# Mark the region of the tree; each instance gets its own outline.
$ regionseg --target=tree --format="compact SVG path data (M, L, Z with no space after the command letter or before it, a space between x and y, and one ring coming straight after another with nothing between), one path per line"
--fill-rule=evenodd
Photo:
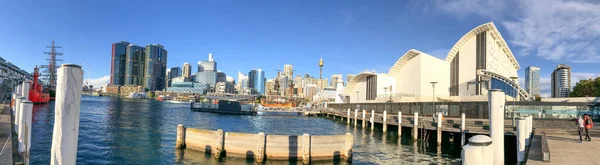
M569 97L583 97L587 96L592 97L600 97L600 77L596 77L598 78L583 80L578 81L575 86L569 95Z
M534 95L535 101L539 101L537 102L541 101L541 96L538 94L536 94Z

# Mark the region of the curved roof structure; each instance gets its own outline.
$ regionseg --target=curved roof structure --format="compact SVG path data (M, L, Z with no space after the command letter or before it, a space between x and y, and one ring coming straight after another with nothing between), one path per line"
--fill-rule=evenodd
M377 75L376 73L370 72L363 72L361 73L360 73L350 80L344 90L345 95L346 94L350 94L356 85L357 82L363 77L364 77L372 75Z
M503 76L490 71L485 70L481 70L478 74L494 78L503 82L511 86L512 87L517 89L520 96L525 99L529 99L530 97L528 92L520 87L519 84L516 83L509 78Z
M471 38L484 31L491 31L490 35L495 38L497 39L496 45L497 44L502 48L503 52L507 55L515 69L520 69L520 67L513 54L509 47L508 47L506 42L498 30L495 26L493 22L489 22L479 26L473 29L464 35L452 48L448 54L446 58L446 61L451 62L456 54L463 45Z
M395 64L391 67L388 73L388 75L397 75L408 61L409 61L415 57L422 54L427 54L414 49L411 49L408 51L397 60Z

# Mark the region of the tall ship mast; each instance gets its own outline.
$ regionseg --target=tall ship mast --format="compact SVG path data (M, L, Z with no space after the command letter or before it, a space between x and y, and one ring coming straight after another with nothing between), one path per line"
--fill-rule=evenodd
M45 69L42 73L42 82L43 80L45 86L44 90L48 90L48 92L50 95L50 99L53 100L55 96L56 83L57 75L57 66L56 62L58 61L62 61L62 59L58 59L57 56L61 56L64 54L62 53L56 52L57 47L58 48L63 48L60 46L56 46L54 40L52 40L52 45L50 46L46 46L46 48L50 48L52 50L49 52L44 52L44 54L49 54L48 65L43 65L40 67Z

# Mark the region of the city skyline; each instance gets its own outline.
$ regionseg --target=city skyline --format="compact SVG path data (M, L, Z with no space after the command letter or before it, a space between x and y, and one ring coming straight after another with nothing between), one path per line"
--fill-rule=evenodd
M522 67L518 72L521 86L524 86L525 66L535 66L540 68L540 89L543 97L550 96L550 75L556 66L563 63L572 67L572 87L578 80L599 76L596 64L600 61L599 50L587 47L598 42L578 37L589 31L588 36L599 36L599 32L590 29L596 22L578 24L574 21L587 22L583 20L570 20L566 15L590 15L586 9L600 6L594 3L555 1L544 2L557 8L540 8L538 2L523 4L521 9L510 9L507 4L497 4L493 2L465 3L467 1L414 3L410 2L386 2L376 5L357 2L305 2L295 5L280 2L272 3L235 4L204 2L165 4L165 13L158 15L144 9L161 3L136 4L132 2L125 2L117 6L102 2L21 2L9 1L0 6L0 21L7 25L0 33L0 41L6 48L4 58L31 73L33 66L47 63L42 53L53 38L62 47L64 63L85 63L90 83L108 80L110 59L110 43L125 40L134 43L154 43L163 45L169 49L167 68L181 66L185 62L192 64L204 58L207 53L211 52L218 56L221 64L220 70L229 75L233 75L239 71L246 72L254 68L263 68L267 78L275 78L273 69L283 69L280 64L294 64L294 75L309 74L318 78L319 69L316 63L321 55L327 64L323 68L323 77L329 77L334 74L357 74L366 69L372 69L382 73L388 71L391 66L388 61L394 61L409 49L414 48L439 58L445 58L451 46L463 32L485 22L496 22L499 30L505 37ZM110 22L131 26L154 19L158 26L152 27L137 26L133 27L108 26ZM538 36L546 36L559 28L573 36L555 35L543 41ZM535 13L552 13L557 16L550 18L536 15ZM203 9L176 11L172 9L187 7ZM39 10L49 6L57 9L52 11ZM535 31L533 27L547 27L542 31ZM260 9L277 8L283 10L265 11ZM563 26L552 22L566 22ZM572 49L563 45L576 45ZM135 5L132 10L123 10ZM26 11L41 11L34 14ZM532 21L527 24L523 22L528 19ZM478 8L490 8L483 11ZM497 13L515 13L510 15ZM35 26L42 23L46 26ZM237 25L242 28L230 26Z

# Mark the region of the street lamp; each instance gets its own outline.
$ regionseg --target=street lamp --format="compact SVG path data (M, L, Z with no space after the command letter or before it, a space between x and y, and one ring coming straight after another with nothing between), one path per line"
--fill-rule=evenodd
M433 111L434 115L431 116L434 116L434 120L435 120L435 116L437 116L437 111L435 107L435 84L437 84L437 82L430 82L432 85L433 91L432 89L433 93L433 98L432 96L433 100L432 99L433 103L432 101L433 105Z
M513 99L513 104L512 108L513 106L512 119L512 126L515 127L515 114L516 108L515 106L516 98L518 95L516 91L516 89L517 85L514 86L516 87L513 87L514 94ZM510 78L514 81L512 82L516 84L518 77L510 77Z

